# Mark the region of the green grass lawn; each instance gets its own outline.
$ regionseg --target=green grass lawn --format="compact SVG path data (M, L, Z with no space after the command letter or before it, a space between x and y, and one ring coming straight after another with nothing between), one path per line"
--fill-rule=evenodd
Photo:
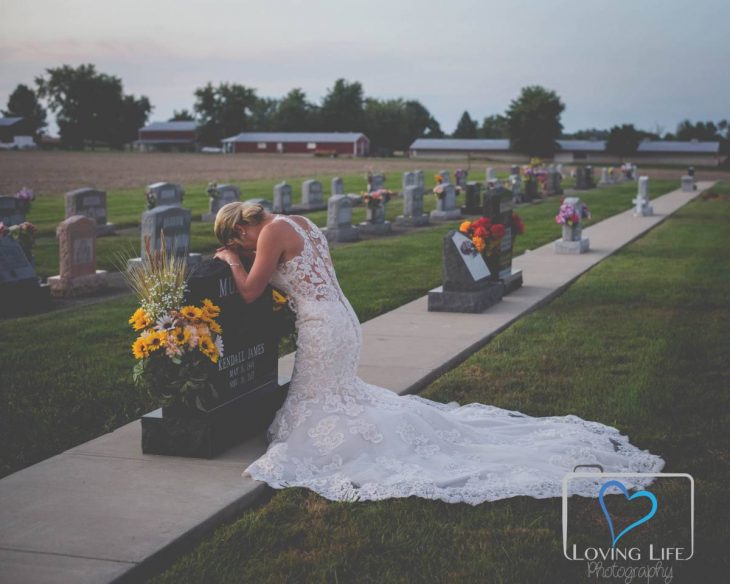
M562 296L513 325L468 360L430 385L421 395L439 401L482 402L538 416L572 414L618 427L634 444L658 454L668 461L663 472L691 473L696 480L695 558L688 562L674 562L674 582L721 582L727 575L728 469L730 360L727 349L730 344L730 254L730 198L693 202L645 236L581 276ZM270 500L241 514L235 521L221 527L154 581L161 582L486 582L543 583L588 582L585 563L564 560L561 545L561 500L520 497L475 506L411 498L359 503L331 502L301 487L274 491ZM593 541L605 541L606 523L586 526ZM651 542L651 530L633 532L637 543ZM659 498L672 496L659 484L653 490ZM716 190L730 195L730 184ZM595 499L576 503L595 506ZM672 512L687 513L686 506Z
M135 337L125 323L136 307L133 297L127 296L83 307L2 322L3 334L0 340L0 363L3 374L0 403L0 477L8 474L122 425L155 408L155 404L131 384L132 359L129 346ZM376 239L334 248L332 254L339 282L362 322L422 296L441 282L441 240L447 230L456 224L419 229L405 236ZM519 211L526 223L526 233L516 239L515 254L534 248L558 238L561 232L553 219L558 207L558 199L550 199L521 207ZM636 189L635 182L588 192L581 195L591 208L594 222L629 208ZM676 187L673 181L654 181L651 186L652 197Z

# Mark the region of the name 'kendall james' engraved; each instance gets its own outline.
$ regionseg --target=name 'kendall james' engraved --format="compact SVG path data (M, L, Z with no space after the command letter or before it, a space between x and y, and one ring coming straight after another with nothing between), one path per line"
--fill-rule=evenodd
M246 348L236 353L222 357L218 362L218 370L221 371L225 370L235 365L239 365L248 359L252 359L258 356L263 355L265 351L265 347L264 343L260 343L254 346Z

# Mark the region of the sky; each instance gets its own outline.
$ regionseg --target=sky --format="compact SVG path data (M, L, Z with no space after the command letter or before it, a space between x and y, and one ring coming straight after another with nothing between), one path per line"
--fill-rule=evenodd
M452 132L465 109L480 122L485 116L503 113L526 85L541 85L556 92L567 106L561 119L566 132L631 123L644 130L671 132L682 119L697 121L730 119L730 0L459 0L367 0L127 0L113 3L96 0L0 0L0 108L5 109L9 95L21 83L35 88L35 78L54 66L94 63L98 71L122 78L125 94L147 95L154 107L149 121L168 120L174 110L192 109L195 89L208 83L235 82L256 89L259 97L280 97L296 86L304 90L310 100L319 103L338 77L362 83L366 97L417 99L430 110L445 132Z

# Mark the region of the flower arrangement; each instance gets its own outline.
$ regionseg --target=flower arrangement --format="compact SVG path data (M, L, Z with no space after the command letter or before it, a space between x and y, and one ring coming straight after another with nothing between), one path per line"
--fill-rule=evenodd
M35 196L32 190L24 186L21 190L17 192L14 196L18 201L18 205L20 209L24 215L29 213L32 201L35 200Z
M525 230L525 226L523 220L518 214L513 212L512 215L512 233L513 237L515 236L524 234Z
M571 227L580 223L581 219L589 219L591 215L587 205L583 204L577 209L571 205L563 202L560 207L558 213L555 217L556 224L565 225Z
M389 202L393 195L393 192L387 189L380 189L367 193L363 193L362 198L363 202L370 208L373 209Z
M206 298L200 306L185 305L186 273L184 259L167 254L163 237L160 251L151 251L149 238L145 241L146 259L142 264L125 273L125 277L138 298L140 305L128 322L139 335L132 344L132 353L137 361L133 370L134 384L146 390L164 406L182 406L188 409L206 411L219 397L210 378L210 363L216 363L223 354L222 330L216 319L220 314L220 308Z
M217 182L214 181L207 184L206 192L211 202L212 202L220 198L220 195L217 188Z
M437 185L441 185L443 182L443 176L439 173L438 173L434 175L434 179Z
M32 262L32 249L34 245L36 228L31 222L24 222L20 224L13 225L6 227L3 222L0 222L0 237L10 237L18 242L23 250L24 253L29 261Z
M454 177L455 175L455 180L458 184L464 179L468 176L468 172L465 170L460 168L455 170Z
M498 223L494 223L487 217L482 217L473 221L466 221L462 222L459 228L460 232L470 238L476 250L486 256L490 256L498 249L502 239L506 233L505 225Z

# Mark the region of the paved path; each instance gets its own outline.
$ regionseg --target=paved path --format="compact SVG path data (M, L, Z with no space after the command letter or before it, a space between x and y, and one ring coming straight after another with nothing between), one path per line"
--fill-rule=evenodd
M266 443L262 434L212 460L143 455L140 448L142 426L136 421L0 480L0 582L107 582L115 580L135 581L176 555L204 533L246 508L265 492L265 484L241 477L242 470L265 451ZM363 324L363 350L359 372L362 379L402 394L417 391L460 362L518 318L556 296L578 276L679 209L712 183L704 182L695 193L673 192L653 200L655 217L633 217L630 210L583 230L591 245L591 252L578 256L554 255L552 243L515 258L514 266L524 271L524 286L482 314L428 313L426 296ZM293 354L279 360L280 382L288 382L293 364Z

